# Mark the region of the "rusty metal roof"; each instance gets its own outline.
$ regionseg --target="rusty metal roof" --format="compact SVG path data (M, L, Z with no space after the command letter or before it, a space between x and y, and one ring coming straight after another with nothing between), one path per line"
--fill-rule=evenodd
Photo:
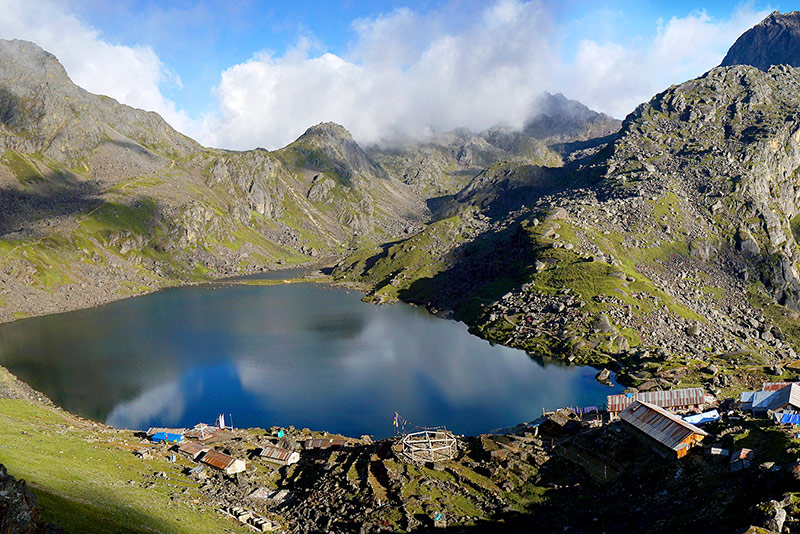
M212 450L209 450L202 458L201 462L222 470L227 469L230 465L234 463L235 459L229 455Z
M635 401L638 400L665 408L674 408L686 406L701 405L705 403L705 396L702 388L687 388L662 391L658 391L640 392L628 394L611 395L607 397L608 412L621 412Z
M288 462L291 456L293 451L283 448L275 446L267 445L261 450L260 456L268 459L275 460L283 462Z
M189 455L193 458L197 457L200 454L209 450L208 448L194 442L186 441L177 449L181 452Z
M621 412L619 418L630 424L644 433L673 450L678 450L685 439L693 434L699 434L703 436L709 436L706 432L658 406L638 400Z
M767 382L763 383L762 387L762 391L777 391L783 388L792 384L792 382L781 381L783 382Z

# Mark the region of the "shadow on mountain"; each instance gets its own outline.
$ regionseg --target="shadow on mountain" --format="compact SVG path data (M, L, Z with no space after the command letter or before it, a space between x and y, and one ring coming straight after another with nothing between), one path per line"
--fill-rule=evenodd
M562 155L566 155L581 150L585 150L602 146L612 142L618 137L618 132L604 136L585 140L553 144L551 148Z
M48 224L61 217L77 214L103 203L99 196L101 192L95 182L79 182L62 174L52 173L43 177L38 176L25 180L25 189L21 190L7 185L0 186L0 235L16 232L24 232L28 234L37 234L30 226L36 224Z
M456 310L456 318L471 317L483 302L493 302L512 289L522 283L535 260L533 253L534 248L529 236L519 224L513 224L501 230L482 234L473 240L458 246L447 254L443 262L450 267L429 278L418 279L407 288L400 291L398 295L401 300L421 304L431 304L435 307Z

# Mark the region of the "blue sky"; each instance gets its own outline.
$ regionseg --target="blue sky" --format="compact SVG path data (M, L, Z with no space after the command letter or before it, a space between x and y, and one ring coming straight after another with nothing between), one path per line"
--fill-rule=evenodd
M93 0L0 0L5 20L0 21L0 37L29 39L55 54L78 84L130 104L158 111L175 126L205 143L234 148L285 145L316 121L334 120L351 129L358 140L373 143L384 133L418 135L430 128L447 129L462 125L478 130L498 123L518 127L527 115L535 112L536 95L545 90L561 92L620 118L658 91L695 76L716 65L737 36L772 10L790 11L794 6L759 1L739 2L535 0L433 1L390 2L385 0L328 2Z

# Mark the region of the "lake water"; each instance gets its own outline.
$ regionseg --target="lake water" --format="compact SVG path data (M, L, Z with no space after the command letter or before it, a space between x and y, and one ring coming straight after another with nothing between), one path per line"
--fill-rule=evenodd
M360 294L317 284L305 283L267 286L213 285L172 289L95 308L24 320L0 326L0 364L70 411L120 427L144 429L150 426L192 426L200 421L212 423L218 413L231 414L233 424L239 427L291 425L357 436L366 433L380 437L391 436L394 411L419 426L445 425L456 433L475 434L535 419L543 408L602 404L606 395L620 390L597 384L594 369L537 363L522 351L492 345L467 333L464 324L435 318L423 310L407 305L376 306L360 302Z

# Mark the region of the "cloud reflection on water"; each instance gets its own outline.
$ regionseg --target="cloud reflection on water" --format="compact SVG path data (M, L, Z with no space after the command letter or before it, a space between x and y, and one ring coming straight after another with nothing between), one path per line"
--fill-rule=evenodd
M358 295L309 283L278 286L193 287L166 291L89 310L13 323L0 327L6 341L0 344L0 361L70 410L123 427L186 426L213 420L217 413L231 413L239 426L295 425L351 434L389 435L394 411L421 425L446 425L457 432L476 433L534 418L546 407L599 403L610 390L593 381L594 370L547 365L543 367L521 351L492 345L469 334L463 324L434 318L421 310L405 305L377 306L361 303ZM40 339L59 339L60 343L41 344Z

